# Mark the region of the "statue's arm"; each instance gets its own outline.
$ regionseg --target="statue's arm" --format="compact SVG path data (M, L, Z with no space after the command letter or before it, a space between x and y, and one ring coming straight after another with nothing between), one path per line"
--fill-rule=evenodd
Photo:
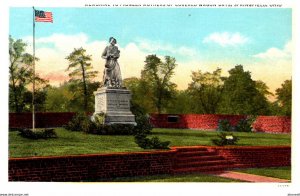
M117 52L114 54L114 58L117 59L120 57L120 52L117 46L116 48Z
M117 51L116 58L118 58L120 57L120 52L117 48L118 53Z
M108 49L107 46L103 52L101 57L104 59L107 59L108 55L107 57L107 51Z

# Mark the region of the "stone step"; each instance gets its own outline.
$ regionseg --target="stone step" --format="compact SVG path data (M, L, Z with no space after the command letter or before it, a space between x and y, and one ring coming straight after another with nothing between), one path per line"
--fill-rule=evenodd
M176 168L193 168L209 166L228 166L232 165L232 163L227 161L228 160L214 160L212 161L201 161L185 162L177 163L175 167Z
M179 158L180 157L185 157L200 156L217 156L219 155L215 152L201 151L185 151L187 152L183 152L177 153L177 157Z
M224 160L224 158L220 156L212 155L208 155L210 156L195 156L179 157L177 158L177 162L183 162L198 161L205 161L220 160Z
M205 147L178 147L175 149L179 152L184 152L199 151L203 151L208 152L207 148Z

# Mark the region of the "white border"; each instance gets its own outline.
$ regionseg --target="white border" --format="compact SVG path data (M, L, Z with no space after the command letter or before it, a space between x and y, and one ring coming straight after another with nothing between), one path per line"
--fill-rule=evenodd
M84 7L85 4L112 4L111 1L89 0L88 1L74 0L55 1L43 0L36 1L32 0L22 1L24 0L12 0L8 1L1 1L0 11L1 15L0 19L1 29L0 33L1 53L0 63L1 71L0 83L2 91L0 104L1 108L0 153L0 194L7 193L29 193L30 196L37 195L98 195L152 195L233 195L245 196L250 195L265 195L280 196L300 193L299 178L299 160L298 162L299 155L298 151L300 138L299 133L300 123L297 110L300 106L295 100L300 100L299 95L299 57L298 50L300 45L298 37L299 31L295 28L299 19L299 12L296 1L288 0L253 0L249 1L243 0L224 0L215 1L209 0L201 1L201 4L211 4L217 3L228 4L281 4L283 8L293 8L293 35L294 47L293 86L293 119L292 123L293 131L293 138L292 142L293 154L293 174L292 183L288 184L264 183L256 183L252 184L248 183L28 183L8 182L8 136L7 132L8 128L7 121L8 123L8 68L4 65L8 65L8 58L3 54L8 54L8 21L9 23L8 15L9 7L30 7L34 5L36 7ZM189 1L175 0L171 4L200 4L198 1ZM120 1L114 1L114 4L143 4L137 0L129 1ZM169 4L171 0L157 0L150 2L153 4Z

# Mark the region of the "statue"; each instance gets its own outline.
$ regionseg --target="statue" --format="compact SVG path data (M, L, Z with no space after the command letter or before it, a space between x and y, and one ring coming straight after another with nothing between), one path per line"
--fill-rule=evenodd
M115 44L117 43L117 41L114 37L110 37L109 40L110 45L106 47L102 54L102 58L106 59L106 61L103 76L103 86L108 87L122 88L122 81L120 67L117 60L120 56L120 52Z
M111 37L110 36L109 41L110 45L106 46L106 47L102 54L102 58L106 59L104 71L103 76L103 85L94 92L95 100L95 110L94 114L92 118L94 120L100 118L94 115L100 115L101 118L104 124L129 124L136 126L135 117L130 110L131 92L122 86L122 81L120 67L117 60L120 56L120 52L117 46L115 46L117 42L115 38Z

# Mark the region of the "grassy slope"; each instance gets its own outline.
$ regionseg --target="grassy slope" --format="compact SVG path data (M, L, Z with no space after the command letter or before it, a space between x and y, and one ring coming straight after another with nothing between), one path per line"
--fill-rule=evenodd
M55 130L57 131L58 139L38 140L32 140L23 138L18 135L18 132L9 132L9 147L10 157L46 156L53 155L87 154L102 153L122 152L143 151L143 149L139 148L135 142L133 136L110 136L90 135L79 132L71 132L61 128ZM205 145L213 145L211 141L212 138L216 138L217 132L180 129L154 129L152 135L157 136L164 141L166 140L171 141L171 146L182 146ZM233 133L240 138L238 145L247 146L260 146L283 145L290 145L291 139L290 134L276 134L254 133Z
M242 169L236 170L239 172L253 174L265 176L277 178L289 180L291 180L291 167L282 167L276 168L276 167L274 168L258 168Z

